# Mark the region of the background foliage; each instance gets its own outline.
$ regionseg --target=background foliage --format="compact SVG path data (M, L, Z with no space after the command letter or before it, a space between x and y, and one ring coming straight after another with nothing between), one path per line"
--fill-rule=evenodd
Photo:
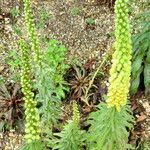
M135 94L143 81L144 81L144 85L146 94L150 93L150 11L148 10L146 10L140 14L136 19L138 20L137 28L138 28L137 32L133 38L133 55L132 72L132 79L131 90L131 94ZM150 4L148 0L146 3L148 5ZM145 8L147 8L146 6Z

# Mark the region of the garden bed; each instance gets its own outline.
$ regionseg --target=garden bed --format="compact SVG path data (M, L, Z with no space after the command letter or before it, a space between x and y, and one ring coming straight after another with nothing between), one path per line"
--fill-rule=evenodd
M67 62L70 66L64 77L68 84L71 90L67 92L62 104L62 108L64 113L60 121L63 125L67 120L71 118L72 112L72 102L73 100L77 101L81 115L81 121L80 119L81 128L87 130L88 126L86 123L86 119L90 112L96 111L96 105L105 100L105 96L107 93L107 89L109 85L108 80L109 72L111 61L111 57L110 55L100 69L93 82L92 86L89 91L89 106L84 102L82 98L84 95L84 88L87 88L93 75L96 71L109 51L112 53L111 51L114 41L114 14L113 9L109 8L106 4L102 4L95 2L80 1L64 0L48 1L33 1L32 6L34 14L36 27L38 32L38 36L40 40L40 47L44 52L46 40L56 39L62 42L68 50L67 55ZM22 1L18 0L13 1L9 0L0 2L0 34L1 38L0 45L0 74L5 77L7 81L6 87L12 96L15 89L20 90L20 84L15 88L15 82L18 78L18 72L13 71L13 67L16 67L19 60L15 53L19 54L19 50L17 42L20 38L27 39L25 23L24 20L23 5ZM145 97L142 88L135 96L130 98L131 102L131 106L135 120L134 129L130 133L129 142L136 146L138 150L142 150L142 146L149 137L150 131L150 102L149 97ZM23 116L17 112L13 114L10 109L8 112L4 109L6 113L0 112L0 121L5 122L5 126L2 128L0 136L0 149L9 150L14 150L21 145L24 128L20 129L22 125L22 120ZM18 94L11 97L9 105L11 102L10 108L19 104L20 108L23 111L22 105L23 101L21 92L16 93ZM21 120L20 126L15 124L19 117ZM0 103L3 103L3 99L0 98ZM53 129L57 131L60 129ZM18 116L14 116L12 115L20 115ZM11 128L13 125L13 131ZM12 99L14 100L12 104Z

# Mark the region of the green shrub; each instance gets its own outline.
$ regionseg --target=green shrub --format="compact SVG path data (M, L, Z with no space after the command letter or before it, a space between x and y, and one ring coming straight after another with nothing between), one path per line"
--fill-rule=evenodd
M39 17L36 25L38 29L39 28L44 28L46 24L46 23L50 18L51 16L52 18L52 14L50 12L46 11L47 10L43 7L41 7L39 11Z
M10 50L7 57L5 59L5 63L9 66L9 70L11 75L11 79L15 82L21 81L20 80L20 73L17 72L20 72L21 66L21 62L20 51L18 51L15 49L12 50Z
M65 82L63 76L65 72L68 67L69 66L64 63L67 49L60 42L56 40L52 40L48 43L46 51L43 54L41 59L41 61L42 59L41 68L36 69L36 79L35 88L38 89L37 99L38 101L41 105L39 109L41 116L41 127L45 127L43 131L42 129L42 133L46 136L42 139L50 138L52 134L52 128L53 126L58 124L58 120L60 117L62 113L61 108L61 99L65 97L65 92L69 89L65 86Z
M21 29L18 25L14 24L13 26L12 24L12 28L15 34L19 35L17 36L22 36L23 35Z
M96 23L95 19L93 18L87 18L86 21L87 24L91 25L95 25Z
M15 7L13 7L10 11L11 15L15 18L19 16L20 12L19 7L17 6Z
M71 15L75 16L79 15L81 11L80 8L76 7L74 7L70 9L70 11Z

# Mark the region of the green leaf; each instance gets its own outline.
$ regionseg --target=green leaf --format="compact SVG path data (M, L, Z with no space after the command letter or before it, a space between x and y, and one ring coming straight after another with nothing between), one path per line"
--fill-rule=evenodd
M147 94L149 93L150 95L150 64L146 63L145 65L144 72L144 83L146 91L146 95Z
M141 70L142 66L143 59L142 61L143 58L140 56L136 57L136 58L132 65L132 77L135 78L139 75L139 70Z
M56 150L54 149L65 150L80 150L81 146L82 147L84 139L84 135L83 137L84 132L80 130L77 124L75 124L71 119L64 127L64 128L60 133L56 133L53 135L57 137L58 138L54 138L53 141L54 144L53 149Z
M39 141L34 141L36 142L29 143L25 143L18 149L21 150L46 150L45 146L44 145L44 144Z
M6 123L5 121L0 121L0 132L3 132L4 127ZM1 115L0 114L0 116L1 116Z
M98 109L100 109L95 112L92 112L89 117L88 119L88 123L91 125L88 132L87 137L87 142L88 150L125 150L132 146L128 144L128 140L129 132L127 131L127 127L130 131L133 126L134 119L133 118L129 105L123 106L120 112L117 112L115 108L114 107L110 108L107 107L107 104L103 103L102 103L98 105ZM108 139L109 137L109 141Z
M137 72L135 77L133 78L135 79L132 79L130 90L131 95L133 95L137 92L140 82L140 76L143 70L143 66L142 68L139 68L141 69Z
M135 94L137 91L140 84L140 75L143 71L144 77L144 81L146 93L150 92L149 91L149 87L150 87L149 83L150 77L149 73L150 55L150 11L144 11L146 12L142 12L138 17L138 18L140 22L139 24L138 22L138 26L140 30L133 38L133 55L132 72L131 77L132 79L130 91L131 94Z

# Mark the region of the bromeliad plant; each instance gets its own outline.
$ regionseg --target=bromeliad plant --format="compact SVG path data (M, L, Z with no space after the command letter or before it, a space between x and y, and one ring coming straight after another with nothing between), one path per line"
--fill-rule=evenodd
M127 96L129 89L130 76L131 68L131 48L132 50L131 41L131 37L129 28L128 13L128 6L127 4L128 0L116 0L115 7L115 11L116 15L115 20L115 28L116 26L115 35L116 39L115 46L115 51L112 57L112 66L110 72L110 80L109 78L110 85L108 91L107 100L107 104L101 104L98 106L99 110L91 114L89 118L89 122L91 125L87 139L87 142L89 150L115 150L119 149L124 150L132 148L128 143L128 139L129 133L127 130L132 128L133 118L131 114L130 108L127 104Z
M15 87L12 90L12 92L10 92L6 81L4 77L0 75L0 111L1 109L0 118L0 133L3 130L11 128L15 126L17 128L22 129L22 127L20 125L20 121L22 121L23 111L23 102L21 98L22 96L20 92L20 87L17 83L13 85Z

